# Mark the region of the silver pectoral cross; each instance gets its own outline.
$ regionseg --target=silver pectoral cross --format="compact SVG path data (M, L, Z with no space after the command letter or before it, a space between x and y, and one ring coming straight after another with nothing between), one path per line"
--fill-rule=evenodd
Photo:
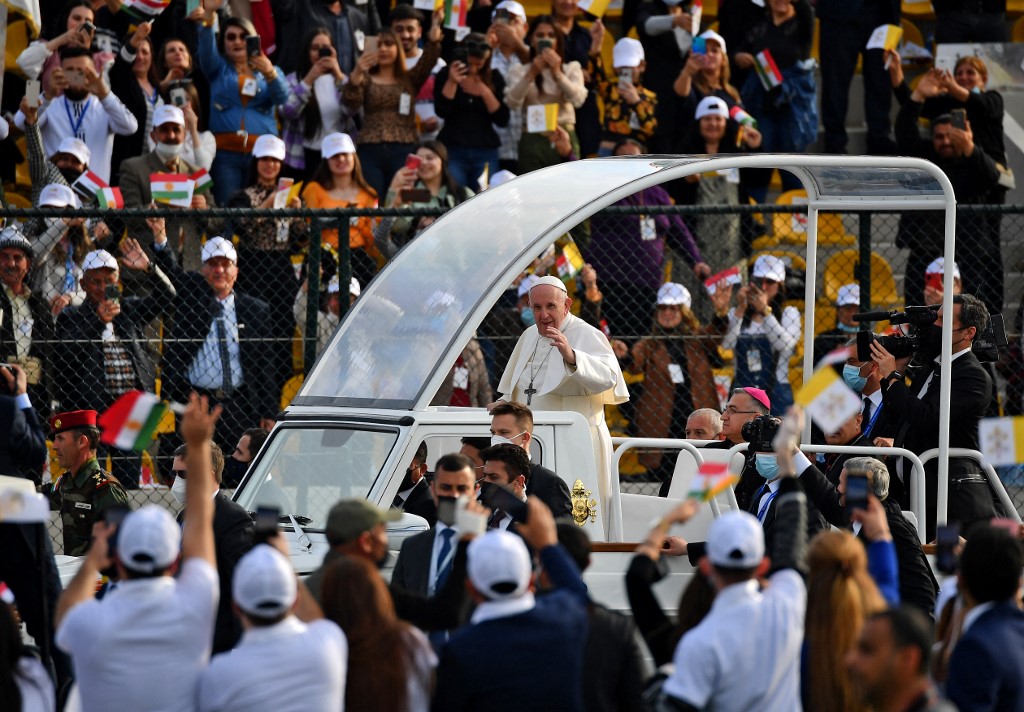
M532 405L532 396L538 392L537 389L533 388L533 382L531 381L527 389L524 390L524 393L527 397L527 405Z

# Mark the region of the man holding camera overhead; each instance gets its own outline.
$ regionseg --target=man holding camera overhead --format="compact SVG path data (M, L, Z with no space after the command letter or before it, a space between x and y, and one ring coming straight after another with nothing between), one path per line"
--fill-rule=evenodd
M903 372L911 357L897 359L876 340L871 345L872 360L877 364L882 386L884 408L901 421L893 445L906 448L917 454L938 447L939 439L941 344L943 311L940 307L935 323L921 330L921 344L915 356L926 364L907 386ZM951 362L949 441L950 448L979 449L978 422L987 412L991 391L991 379L972 351L975 339L988 328L989 314L984 304L973 295L955 295L954 299ZM959 524L964 529L976 522L997 516L997 508L991 489L978 461L968 458L950 457L947 522ZM925 464L926 496L926 531L929 541L936 535L937 460ZM897 471L906 484L911 471L910 464L902 459L897 465Z

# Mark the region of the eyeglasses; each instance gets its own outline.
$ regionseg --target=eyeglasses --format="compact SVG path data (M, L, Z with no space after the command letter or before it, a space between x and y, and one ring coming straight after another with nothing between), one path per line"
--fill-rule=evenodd
M731 415L744 414L754 414L758 411L743 411L738 409L734 406L730 405L723 409L722 413Z
M225 34L224 37L225 41L230 41L243 40L249 35L245 34Z

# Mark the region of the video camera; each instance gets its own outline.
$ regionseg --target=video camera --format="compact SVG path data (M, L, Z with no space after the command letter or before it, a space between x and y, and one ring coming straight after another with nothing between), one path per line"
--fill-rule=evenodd
M760 415L742 426L742 435L748 444L748 451L753 452L774 452L773 442L782 423L781 419L766 415Z
M912 329L911 335L889 335L877 336L870 331L865 330L857 332L857 360L863 362L871 361L871 344L876 341L897 359L911 357L922 347L922 340L919 331L933 324L938 316L939 304L930 306L909 306L903 311L857 313L852 318L856 322L888 321L893 325L909 324ZM999 350L1007 346L1007 342L1002 314L989 314L988 328L974 339L972 350L981 362L993 362L999 359Z

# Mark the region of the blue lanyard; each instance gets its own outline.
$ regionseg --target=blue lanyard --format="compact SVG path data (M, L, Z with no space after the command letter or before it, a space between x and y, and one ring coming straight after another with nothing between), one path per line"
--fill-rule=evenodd
M766 501L759 508L757 516L758 520L763 523L768 509L771 503L778 494L778 490L777 490L770 493ZM763 496L764 492L768 486L766 483L758 492L758 501Z
M79 134L79 129L80 129L90 105L91 99L87 99L80 113L77 122L73 119L69 101L65 95L64 100L64 104L67 115L72 131L72 136L84 140Z
M863 436L868 437L869 436L884 406L884 403L880 403L872 415L867 425L863 430Z
M155 108L158 98L158 91L156 87L154 87L153 92L152 98L146 97Z

